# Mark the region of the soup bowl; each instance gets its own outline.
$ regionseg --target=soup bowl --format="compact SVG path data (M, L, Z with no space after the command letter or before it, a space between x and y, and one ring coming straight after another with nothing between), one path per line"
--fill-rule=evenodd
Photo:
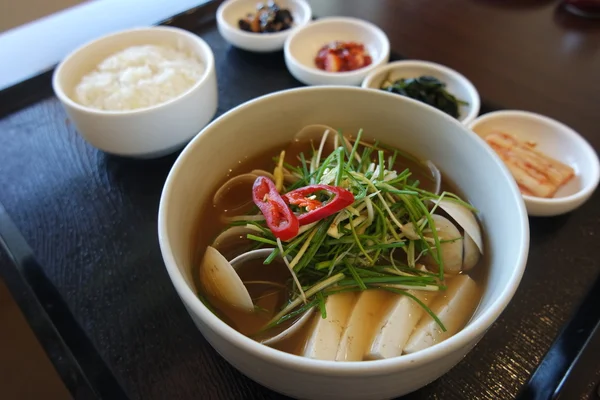
M526 265L529 242L529 226L523 200L514 181L506 168L484 141L448 115L414 100L388 93L357 88L329 86L301 88L270 94L242 104L214 121L190 142L177 159L166 181L160 203L158 228L160 245L167 271L177 292L199 330L220 355L241 372L262 385L289 396L305 399L388 399L411 392L435 380L456 365L477 343L506 307L517 289ZM480 304L467 326L455 335L426 349L407 355L383 360L352 362L321 361L289 354L263 345L239 333L213 314L197 297L194 276L198 272L195 245L196 231L204 228L200 216L205 207L212 207L211 200L217 185L228 169L252 155L258 155L278 144L285 146L302 127L310 124L324 124L353 133L362 127L366 135L409 152L420 158L433 160L461 193L479 209L489 263L488 282L485 286ZM206 171L202 179L198 179L198 171Z

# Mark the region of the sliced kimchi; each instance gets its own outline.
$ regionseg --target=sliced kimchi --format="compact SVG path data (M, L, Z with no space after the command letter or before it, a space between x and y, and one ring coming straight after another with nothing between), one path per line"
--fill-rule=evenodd
M486 136L485 140L491 146L504 162L512 174L523 194L547 198L553 197L560 187L573 178L575 172L571 167L536 150L534 144L520 140L510 134L499 132L494 132Z

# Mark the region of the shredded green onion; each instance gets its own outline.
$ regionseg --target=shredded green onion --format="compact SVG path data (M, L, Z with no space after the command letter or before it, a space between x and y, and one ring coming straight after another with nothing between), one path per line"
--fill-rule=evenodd
M321 182L346 188L354 194L354 204L304 229L298 236L287 242L281 242L269 230L262 215L252 214L227 217L228 226L249 225L258 229L245 237L259 248L274 247L273 251L264 263L269 264L277 257L283 256L292 276L286 287L290 294L289 299L263 329L272 327L294 318L316 306L322 318L326 318L326 302L328 296L339 293L360 291L377 288L410 297L418 304L445 330L440 320L423 302L407 291L426 291L445 290L443 261L441 247L447 240L440 240L431 214L437 209L436 202L442 199L460 204L475 212L474 208L455 194L443 192L440 196L423 188L408 168L397 166L401 159L419 162L410 155L377 142L373 144L363 141L363 130L359 130L356 138L348 140L339 132L331 132L339 146L329 154L323 152L327 137L323 136L317 148L312 147L312 154L298 154L296 166L293 162L281 164L290 172L298 176L298 181L286 188L287 190ZM437 272L427 271L417 264L425 253L437 263Z

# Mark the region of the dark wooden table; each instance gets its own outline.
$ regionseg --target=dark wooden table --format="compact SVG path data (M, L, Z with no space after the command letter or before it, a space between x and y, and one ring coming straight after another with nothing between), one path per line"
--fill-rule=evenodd
M0 94L0 174L0 219L0 234L16 261L16 268L5 253L0 252L0 272L17 298L70 389L80 397L163 399L167 398L246 399L273 399L281 397L242 377L213 351L191 323L164 270L156 236L156 217L161 187L176 155L152 161L137 161L108 156L86 145L68 122L57 100L50 95L47 75ZM379 25L386 32L397 55L440 62L465 74L479 90L486 109L515 108L542 113L567 123L582 134L597 150L600 146L599 116L600 104L600 21L577 18L563 11L556 1L508 0L390 0L384 1L312 0L313 11L316 16L345 15L361 17ZM545 360L526 393L528 398L549 398L540 385L553 392L600 317L592 302L600 299L600 283L580 307L600 273L600 264L596 251L600 229L600 195L596 192L588 203L571 214L559 217L531 219L531 250L527 271L513 301L477 347L450 373L407 398L416 399L514 398L524 387L540 363ZM200 34L212 47L216 57L220 90L219 114L244 101L269 92L300 85L285 72L281 54L259 56L232 49L216 33L210 18L216 6L210 5L195 13L174 19L172 23ZM577 359L577 381L568 380L561 398L589 398L600 378L597 340L591 338L587 347L597 352ZM250 75L270 77L269 84L246 78ZM42 101L22 108L34 98ZM552 345L560 331L564 334Z
M522 109L542 113L562 121L580 132L598 148L598 112L600 108L600 21L575 17L558 7L559 1L537 0L434 0L406 1L312 0L315 15L344 15L364 18L381 26L389 36L392 49L410 58L429 60L442 63L463 73L474 83L483 99L505 108Z

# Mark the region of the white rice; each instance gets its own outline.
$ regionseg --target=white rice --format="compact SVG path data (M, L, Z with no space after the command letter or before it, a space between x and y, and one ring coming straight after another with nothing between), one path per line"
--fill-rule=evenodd
M174 48L152 45L142 45L128 48L109 57L101 62L96 69L83 77L75 89L75 100L85 106L100 110L121 111L145 108L166 102L180 95L191 87L200 79L204 72L204 66L196 56Z

